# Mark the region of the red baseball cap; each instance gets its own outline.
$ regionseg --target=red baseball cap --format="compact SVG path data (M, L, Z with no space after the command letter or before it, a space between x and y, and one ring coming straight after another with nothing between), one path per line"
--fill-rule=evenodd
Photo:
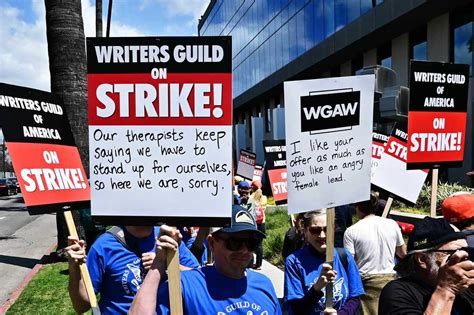
M256 189L261 189L262 185L261 181L259 180L256 180L252 181L251 185L254 187L258 188Z
M474 195L469 193L459 194L451 196L445 199L442 204L442 210L444 218L449 221L453 223L461 222L461 221L472 218L474 215Z

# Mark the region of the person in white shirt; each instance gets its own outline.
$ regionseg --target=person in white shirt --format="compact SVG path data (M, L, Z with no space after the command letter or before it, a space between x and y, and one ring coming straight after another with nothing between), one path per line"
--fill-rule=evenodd
M395 255L401 260L406 254L406 247L399 226L394 220L380 217L375 215L378 198L378 193L372 192L370 200L362 202L356 204L356 214L360 220L358 222L347 229L344 235L344 246L354 257L361 274L362 281L364 285L365 294L361 296L361 308L362 314L377 314L380 292L387 283L395 278L396 273L393 269L395 265Z

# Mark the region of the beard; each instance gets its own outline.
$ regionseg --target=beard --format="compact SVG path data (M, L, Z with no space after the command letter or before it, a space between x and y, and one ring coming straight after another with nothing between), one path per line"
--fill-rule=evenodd
M428 272L430 276L431 279L437 279L440 266L439 267L435 254L437 254L432 252L427 254L427 262Z

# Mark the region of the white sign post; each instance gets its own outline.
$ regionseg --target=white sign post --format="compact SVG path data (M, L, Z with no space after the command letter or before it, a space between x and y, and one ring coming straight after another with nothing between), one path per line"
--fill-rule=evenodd
M375 78L373 75L346 77L284 82L288 181L288 213L302 212L321 208L328 208L360 201L367 200L370 194L371 145L372 139L373 103Z

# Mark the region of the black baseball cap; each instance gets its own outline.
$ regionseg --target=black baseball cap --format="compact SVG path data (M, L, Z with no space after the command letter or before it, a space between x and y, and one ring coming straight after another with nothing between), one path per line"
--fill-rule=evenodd
M449 222L442 218L433 218L427 216L422 220L415 223L413 231L410 235L408 240L406 257L399 262L394 268L394 270L402 274L402 275L414 267L410 267L414 262L412 258L414 253L419 252L424 252L446 243L459 239L465 239L466 235L461 232L456 232Z
M456 232L449 222L442 218L425 217L424 219L416 223L412 232L409 237L407 246L408 254L418 251L422 251L426 249L430 249L444 243L459 239L465 239L466 235L461 232Z
M226 233L235 233L245 231L249 231L254 232L258 237L265 238L265 234L257 229L257 225L253 216L247 209L239 205L232 205L232 211L231 224L229 227L225 227L218 230L212 234L221 232Z

